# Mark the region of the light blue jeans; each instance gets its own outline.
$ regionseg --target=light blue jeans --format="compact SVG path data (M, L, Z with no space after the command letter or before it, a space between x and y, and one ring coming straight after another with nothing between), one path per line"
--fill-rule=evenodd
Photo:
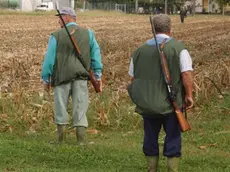
M88 123L87 119L86 114L88 107L88 89L87 80L76 80L70 83L64 84L57 86L54 87L54 120L55 124L64 125L70 124L69 123L68 109L69 99L71 96L72 100L72 123L73 127L81 126L86 127L88 127Z

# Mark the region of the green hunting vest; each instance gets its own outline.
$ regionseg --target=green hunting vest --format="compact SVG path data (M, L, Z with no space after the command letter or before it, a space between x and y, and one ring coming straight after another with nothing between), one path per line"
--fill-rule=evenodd
M158 51L155 45L149 45L146 43L140 47L134 52L132 57L134 66L134 79L132 83L128 87L128 91L130 96L132 100L136 105L136 112L145 115L149 115L157 117L167 115L173 112L173 108L170 101L168 92L162 71L160 59ZM165 43L163 50L165 54L168 64L169 71L172 79L172 83L174 87L177 91L176 101L179 107L182 107L183 89L180 68L180 52L185 48L183 44L174 39L173 39Z
M68 27L68 29L70 33L75 29L75 33L73 34L76 42L80 50L83 59L86 66L86 70L78 59L75 52L76 52L73 45L69 38L65 29L63 28L51 34L55 37L57 41L56 56L52 77L52 86L55 86L70 82L77 79L87 80L88 78L88 71L90 68L90 41L88 29L82 28L76 25L72 25Z

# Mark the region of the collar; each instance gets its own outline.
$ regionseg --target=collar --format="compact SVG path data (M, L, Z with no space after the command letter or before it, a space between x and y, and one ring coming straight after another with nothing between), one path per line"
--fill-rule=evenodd
M79 25L75 22L70 22L66 24L66 26L77 25Z
M164 38L169 38L171 37L165 34L157 34L156 36L157 38L161 38L166 39Z
M163 34L158 34L156 35L156 39L159 45L160 44L165 40L163 39L167 38L166 43L174 38L167 36L169 35ZM155 45L156 43L155 42L155 38L154 37L146 42L148 43L146 44L151 45Z

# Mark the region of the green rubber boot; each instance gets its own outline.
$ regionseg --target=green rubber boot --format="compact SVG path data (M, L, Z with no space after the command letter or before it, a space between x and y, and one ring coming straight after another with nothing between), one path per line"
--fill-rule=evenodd
M147 160L148 170L148 172L157 172L158 163L159 157L157 156L146 156Z
M66 125L57 125L57 130L58 140L58 144L62 144L63 142L64 140L65 142L66 136Z
M88 142L87 137L87 131L86 127L78 126L76 128L77 145L82 146L90 144L95 144L92 142Z
M175 157L168 157L167 160L168 172L178 172L178 168L179 158Z

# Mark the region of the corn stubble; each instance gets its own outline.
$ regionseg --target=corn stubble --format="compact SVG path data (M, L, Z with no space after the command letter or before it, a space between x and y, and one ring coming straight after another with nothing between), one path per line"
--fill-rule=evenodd
M24 125L27 132L31 133L48 128L53 124L53 118L52 95L47 102L41 101L42 89L40 75L42 63L46 49L48 40L50 33L57 29L57 19L53 16L48 16L4 15L0 17L1 22L0 29L1 35L0 40L1 44L0 49L0 82L1 88L0 93L1 106L0 113L1 117L0 124L1 124L0 131L15 132L15 120L18 125ZM104 67L103 75L104 89L107 93L102 93L104 97L102 100L101 95L96 95L90 86L90 102L95 108L95 112L97 116L95 120L99 125L110 126L112 122L110 115L111 111L117 113L128 97L126 87L129 82L128 69L132 51L147 40L152 37L148 16L143 16L124 15L120 16L103 16L97 17L79 16L78 23L82 26L93 29L101 49ZM198 105L204 100L208 101L223 94L229 89L230 85L230 19L226 17L214 16L209 17L203 16L186 18L185 24L180 24L178 15L177 17L172 17L173 25L173 37L179 40L183 40L193 59L194 71L194 95ZM117 121L121 121L122 115L117 115Z

